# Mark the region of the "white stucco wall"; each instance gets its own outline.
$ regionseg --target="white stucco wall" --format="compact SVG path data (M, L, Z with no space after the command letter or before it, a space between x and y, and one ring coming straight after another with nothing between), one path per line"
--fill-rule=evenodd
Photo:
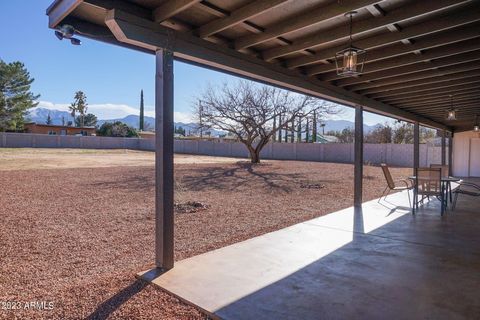
M453 175L463 177L476 176L480 176L478 166L478 162L480 158L480 149L477 147L480 142L480 133L472 131L467 131L465 132L455 133L453 140L453 154L452 165Z

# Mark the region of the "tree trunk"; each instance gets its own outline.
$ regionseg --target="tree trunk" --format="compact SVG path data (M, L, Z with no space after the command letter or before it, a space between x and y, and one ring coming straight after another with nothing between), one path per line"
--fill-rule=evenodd
M312 142L317 142L317 120L316 111L314 111L313 113L313 117L312 134Z
M282 142L282 118L279 114L278 131L278 142Z
M273 130L271 131L275 132L276 128L276 117L274 117L273 120ZM276 134L273 134L272 139L273 137L273 142L277 141L276 140Z
M306 122L306 142L309 143L309 120L307 117Z

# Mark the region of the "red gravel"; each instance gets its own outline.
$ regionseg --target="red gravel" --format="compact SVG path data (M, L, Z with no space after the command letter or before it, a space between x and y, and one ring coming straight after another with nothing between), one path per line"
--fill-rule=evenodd
M0 237L0 318L39 319L122 318L151 319L199 319L206 318L200 312L165 293L134 279L135 273L152 267L154 242L154 167L114 167L9 171L0 171L1 196L0 201L1 228ZM350 206L353 200L353 165L323 163L284 161L269 161L256 166L240 162L236 164L181 164L176 166L177 203L195 201L207 205L206 209L191 213L180 213L175 216L175 258L179 260L256 236ZM386 186L380 168L365 166L364 200L377 198ZM25 310L5 311L5 301L18 301L22 303L32 301L53 302L53 310ZM392 169L394 176L404 176L410 174L411 169Z

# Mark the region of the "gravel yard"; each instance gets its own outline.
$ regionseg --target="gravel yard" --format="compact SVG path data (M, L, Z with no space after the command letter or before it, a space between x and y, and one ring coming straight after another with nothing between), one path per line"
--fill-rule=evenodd
M0 318L38 319L125 318L150 319L205 319L200 312L169 295L134 279L135 273L152 267L154 243L154 178L153 153L133 151L96 151L92 152L39 150L36 157L25 151L0 150L0 184L2 188L0 202L1 227L0 276ZM292 161L267 161L255 166L237 159L214 158L180 155L175 157L176 203L198 202L207 206L195 212L181 211L175 215L175 259L179 260L275 230L350 206L353 201L353 165ZM365 166L364 200L378 198L386 185L380 167ZM32 301L53 302L53 310L23 310L24 303ZM5 301L21 301L22 310L5 311ZM391 173L396 177L405 177L411 173L411 168L394 168ZM40 164L46 162L50 164L63 163L54 168ZM98 163L88 157L102 158ZM20 159L15 167L14 157Z

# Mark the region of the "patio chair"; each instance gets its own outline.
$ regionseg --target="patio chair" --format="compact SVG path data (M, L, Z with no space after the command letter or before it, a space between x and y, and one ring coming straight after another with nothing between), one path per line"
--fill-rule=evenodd
M441 168L416 168L415 171L414 203L412 210L412 214L415 214L415 209L418 209L418 202L419 204L418 195L422 196L422 200L426 197L428 198L432 196L436 197L440 200L441 204L441 215L443 215L446 208L446 204L444 191L441 179L442 175Z
M480 196L480 186L476 184L470 182L466 182L462 181L458 187L453 191L454 195L454 198L452 204L452 210L454 210L456 206L459 194L478 197Z
M430 164L430 168L440 168L441 170L442 177L449 177L449 167L448 165L436 164ZM450 202L452 202L452 193L451 184L448 180L446 183L446 191L450 198Z
M388 166L382 162L381 166L384 176L387 182L387 187L386 187L378 201L379 203L383 196L384 197L384 201L391 191L402 191L407 190L408 198L410 207L412 206L410 196L409 190L413 189L413 185L412 185L410 180L406 179L394 180L393 179L390 172ZM397 182L401 183L406 185L397 185L396 181Z

